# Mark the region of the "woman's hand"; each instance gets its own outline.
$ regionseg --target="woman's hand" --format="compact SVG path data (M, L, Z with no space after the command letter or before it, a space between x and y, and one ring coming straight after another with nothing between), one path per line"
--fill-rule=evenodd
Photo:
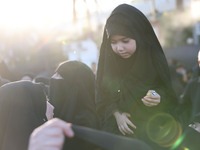
M29 142L28 150L61 150L64 142L65 136L72 138L74 135L74 133L72 129L71 128L71 124L59 119L55 118L51 120L50 120L44 124L37 128L33 131L30 137Z
M134 128L136 129L136 126L127 118L130 117L131 117L131 115L127 113L123 112L125 113L121 113L118 111L116 111L112 114L115 116L118 127L120 131L123 135L128 134L133 134L134 132L130 129L128 125L129 125Z
M160 95L153 90L150 90L148 91L146 96L142 98L142 101L144 105L150 107L155 106L159 104L161 99Z
M193 128L195 130L200 133L200 123L199 122L195 122L195 123L189 125L189 127Z

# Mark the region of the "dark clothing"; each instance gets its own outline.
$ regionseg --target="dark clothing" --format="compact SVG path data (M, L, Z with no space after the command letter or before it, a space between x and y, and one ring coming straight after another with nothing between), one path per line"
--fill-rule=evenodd
M28 146L29 137L33 130L44 123L45 120L47 120L45 113L46 113L46 96L43 91L43 87L38 84L34 84L28 81L20 81L18 82L13 82L3 85L0 89L0 145L0 150L27 150Z
M174 150L181 150L185 149L192 150L199 150L199 145L200 133L189 127L186 127L183 132L179 140L181 141L174 147Z
M50 87L50 99L52 99L52 101L55 107L55 117L57 117L69 122L76 124L93 128L96 128L96 123L97 125L95 112L94 89L94 82L95 78L93 73L89 67L82 63L77 61L68 61L59 65L57 70L55 71L64 79L59 79L51 78Z
M184 148L182 147L187 147L189 149L195 150L199 150L199 145L200 133L189 127L188 128L189 124L196 122L200 122L200 77L196 77L198 78L193 79L189 82L184 90L183 94L180 96L180 100L179 102L180 104L178 108L179 119L182 127L182 134L181 136L182 140L175 150L181 150Z
M181 95L180 104L180 108L178 109L181 109L180 112L181 110L180 114L183 126L188 126L190 123L195 122L200 122L200 77L197 78L192 80L191 80L186 87L183 94Z
M171 77L172 83L173 88L176 93L177 97L178 97L183 93L184 87L182 84L182 83L179 78L179 75L177 74L175 66L171 65L169 65L169 69Z
M67 61L59 65L56 71L63 79L59 79L51 78L50 83L50 99L55 107L55 117L57 117L68 122L79 125L92 128L97 128L97 120L95 102L94 97L95 99L95 77L91 69L86 65L80 62L76 61ZM70 147L69 149L75 149L73 150L82 149L89 149L87 144L82 141L83 140L74 138L72 139L66 139L65 146L64 144L64 149Z
M193 68L193 71L191 79L194 79L199 77L200 75L200 70L199 65L195 65Z
M94 144L99 146L99 148L103 148L105 150L143 150L151 150L151 149L148 145L143 142L139 140L120 136L106 132L101 131L85 127L74 125L72 125L72 128L75 133L75 136L78 137L83 140Z
M133 137L147 141L149 141L146 131L146 125L157 113L169 113L174 116L173 109L176 107L177 101L175 93L172 88L168 65L165 56L158 40L154 32L152 27L147 19L139 10L132 6L126 4L122 4L115 8L108 19L104 30L103 41L101 45L99 61L97 73L97 93L96 98L97 110L102 126L103 130L110 132L119 134L119 130L117 126L115 118L112 114L114 110L118 110L122 112L127 112L131 114L131 118L130 119L137 128L134 132ZM110 35L122 35L130 38L136 40L136 51L130 58L124 59L114 53L111 46L110 39ZM147 94L148 90L154 90L160 94L161 98L161 102L158 106L152 107L148 107L144 105L141 99Z

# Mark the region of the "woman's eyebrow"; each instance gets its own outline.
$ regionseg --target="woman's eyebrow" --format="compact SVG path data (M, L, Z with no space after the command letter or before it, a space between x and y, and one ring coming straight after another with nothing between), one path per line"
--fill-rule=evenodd
M130 38L127 37L121 37L123 38L115 39L111 39L111 41L123 40L128 39Z

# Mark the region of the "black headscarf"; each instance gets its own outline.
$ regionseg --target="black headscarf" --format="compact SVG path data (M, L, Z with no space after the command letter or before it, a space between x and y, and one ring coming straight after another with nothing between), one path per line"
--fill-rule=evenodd
M58 66L58 67L56 71L63 79L59 79L51 78L50 83L50 99L54 105L55 107L55 117L61 118L62 119L68 122L89 127L96 128L95 102L94 97L95 91L94 82L95 78L93 73L91 69L89 67L82 63L77 61L67 61L62 63Z
M34 84L28 81L21 81L17 82L13 82L3 85L0 89L0 145L0 150L27 150L29 137L31 133L34 129L42 124L47 120L46 115L46 97L43 91L43 87L38 84Z
M137 131L155 112L161 111L168 112L176 106L176 97L172 88L168 66L164 53L151 25L147 18L136 8L130 5L122 4L115 8L108 19L105 26L102 44L101 43L99 62L97 72L97 91L96 100L98 115L106 128L114 128L115 125L118 132L115 119L114 118L113 124L108 125L107 122L111 120L112 112L116 109L123 112L129 112L133 116L132 121L137 127ZM136 51L129 59L124 59L116 55L111 48L110 37L112 35L122 35L130 38L136 40ZM145 107L141 100L149 90L156 90L161 96L161 102L158 106L152 107ZM140 128L144 131L146 129Z

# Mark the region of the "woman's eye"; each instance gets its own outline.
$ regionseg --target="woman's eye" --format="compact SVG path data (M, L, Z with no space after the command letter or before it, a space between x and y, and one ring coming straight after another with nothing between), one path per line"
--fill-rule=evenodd
M116 44L116 41L111 41L111 44Z
M122 41L124 42L122 43L128 43L130 41L127 39Z

